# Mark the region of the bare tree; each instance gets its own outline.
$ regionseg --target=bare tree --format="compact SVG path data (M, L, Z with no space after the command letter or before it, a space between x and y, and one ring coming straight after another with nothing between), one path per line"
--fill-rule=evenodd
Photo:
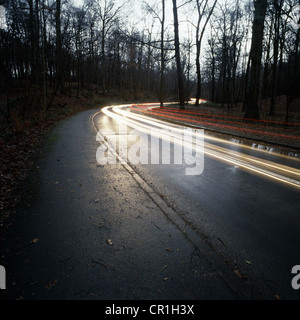
M197 9L198 15L198 19L196 29L196 61L197 83L197 90L195 106L199 106L199 101L201 97L201 67L200 63L201 51L201 46L203 37L208 23L210 19L216 5L217 1L215 0L214 0L213 4L211 8L208 7L209 3L209 0L196 0ZM203 27L201 31L200 30L202 20L205 14L207 14L207 16Z
M106 59L106 41L109 34L114 25L117 22L118 16L124 4L117 7L115 6L115 2L112 0L107 0L101 1L97 0L95 4L99 19L101 30L101 67L102 65L101 75L102 89L104 93L106 89L106 74L107 70Z
M258 105L260 82L261 65L262 57L262 47L264 35L264 25L266 13L268 2L267 0L255 0L254 4L255 8L253 25L252 30L252 41L250 53L250 72L248 84L247 88L246 103L246 107L245 118L249 118L258 119L260 118Z
M185 109L185 95L184 90L183 75L181 63L180 51L179 30L178 12L177 7L177 2L176 0L172 0L173 2L173 6L174 26L175 46L175 54L177 71L178 89L178 94L180 109Z
M277 71L278 67L278 63L280 44L280 39L281 37L280 32L282 13L283 0L273 0L272 3L273 6L272 19L274 22L272 28L274 30L273 35L273 63L272 72L271 93L271 102L270 107L269 114L272 115L274 114L275 98L277 86L276 85Z
M56 57L57 61L56 72L57 80L56 78L57 84L57 88L61 87L60 88L61 93L65 93L65 89L64 70L64 65L62 49L62 45L61 26L61 0L57 0L56 3L56 12L55 16L56 24Z
M165 53L164 46L165 20L165 0L161 0L162 4L162 17L160 21L161 23L161 58L160 77L160 94L159 92L160 107L163 107L164 105L164 95L165 91L164 84L164 80L165 60Z
M164 105L165 88L164 87L164 75L166 64L165 51L165 32L166 10L166 5L165 0L161 0L161 12L158 12L156 6L150 5L151 4L145 2L146 11L150 13L154 16L155 19L159 20L160 26L160 78L159 99L160 103L160 107L163 107Z

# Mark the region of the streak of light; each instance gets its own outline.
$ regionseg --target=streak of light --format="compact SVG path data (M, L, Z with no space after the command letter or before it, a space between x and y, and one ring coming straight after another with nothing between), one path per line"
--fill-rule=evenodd
M229 119L243 120L244 122L245 120L249 121L261 123L269 123L285 125L298 126L300 126L300 123L285 122L279 121L269 120L257 119L253 119L234 116L227 116L223 115L206 113L202 113L198 111L186 110L179 110L172 108L166 108L160 109L157 103L152 103L153 107L152 109L157 108L155 109L159 109L159 112L166 112L176 114L176 113L182 115L196 115L213 117ZM141 105L136 105L134 106L138 108L150 105L151 104L143 104ZM176 104L174 103L165 103L165 105L172 104ZM243 123L249 125L254 125L252 124L251 124Z
M222 124L218 124L210 122L192 119L184 118L183 119L182 115L178 116L169 114L165 114L164 117L175 120L184 120L191 123L201 124L214 126L217 127L227 128L235 130L248 132L253 133L262 133L266 135L287 138L291 139L300 140L300 137L282 134L271 132L263 132L260 130L256 130L247 128L237 127ZM151 114L161 116L161 112L159 112L151 110ZM211 120L213 119L208 119Z
M258 174L300 189L300 181L295 179L296 176L300 177L300 170L295 168L279 164L275 162L269 161L256 157L247 155L241 152L235 151L205 142L204 154L210 157L244 169L253 173ZM143 115L135 114L122 109L130 107L127 105L123 106L107 107L103 109L103 113L110 117L135 129L156 135L162 138L170 139L170 137L173 139L174 143L182 143L182 136L184 133L184 128L178 125L172 126L161 120L151 119ZM237 145L232 142L217 138L205 136L205 140L208 138L213 141L222 142ZM162 133L161 128L168 129ZM242 146L250 148L249 146Z
M166 121L156 119L154 120L150 120L150 118L146 116L138 114L134 114L125 110L121 110L125 107L123 106L116 106L113 108L114 112L115 112L122 115L126 118L130 118L135 119L139 121L141 120L145 122L156 126L159 124L160 127L173 130L174 131L182 133L182 126L173 126L167 125ZM206 135L204 139L219 143L226 144L232 146L236 146L238 145L240 149L241 148L251 150L253 150L253 147L245 144L238 144L234 142L229 140L219 138L208 135ZM277 157L285 158L290 160L299 161L300 163L300 158L290 157L289 156L282 154L276 154ZM261 153L270 154L270 151L262 149L255 149L255 151L257 151ZM148 104L149 106L154 104ZM124 106L128 108L128 105Z

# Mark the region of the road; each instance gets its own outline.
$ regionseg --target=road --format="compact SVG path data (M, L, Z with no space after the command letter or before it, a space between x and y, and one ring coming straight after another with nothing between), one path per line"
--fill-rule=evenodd
M104 108L100 113L93 110L81 113L63 122L54 129L44 149L43 154L24 191L24 201L12 219L12 225L4 232L1 257L7 272L7 290L1 292L5 299L180 299L300 299L300 292L291 287L293 265L300 265L300 225L299 221L300 193L300 163L298 158L264 151L209 134L132 114L128 106Z

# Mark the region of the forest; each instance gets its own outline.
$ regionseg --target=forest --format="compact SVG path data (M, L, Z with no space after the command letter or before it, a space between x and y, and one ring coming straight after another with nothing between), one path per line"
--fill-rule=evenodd
M0 93L1 129L5 128L17 117L22 121L43 116L52 107L58 96L78 98L84 93L86 98L118 97L121 101L160 101L162 108L165 101L179 101L179 108L185 108L185 104L192 97L196 98L195 106L200 107L199 99L204 99L230 113L237 110L247 118L266 119L276 113L276 106L280 105L284 111L284 120L288 122L291 113L299 110L300 73L299 14L300 2L296 0L149 0L142 1L124 0L86 0L82 1L60 0L2 0L0 4L3 9L0 37ZM63 110L66 99L57 104Z

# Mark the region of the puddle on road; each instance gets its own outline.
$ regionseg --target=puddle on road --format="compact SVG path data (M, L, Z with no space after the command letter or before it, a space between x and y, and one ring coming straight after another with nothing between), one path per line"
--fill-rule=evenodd
M212 137L217 138L221 140L228 141L233 144L238 146L239 145L247 146L251 149L256 150L260 150L265 151L271 154L278 155L282 155L297 159L300 159L300 149L289 147L282 146L269 143L260 142L253 140L249 138L241 138L233 136L229 134L218 133L206 130L205 131L205 136L208 137Z

